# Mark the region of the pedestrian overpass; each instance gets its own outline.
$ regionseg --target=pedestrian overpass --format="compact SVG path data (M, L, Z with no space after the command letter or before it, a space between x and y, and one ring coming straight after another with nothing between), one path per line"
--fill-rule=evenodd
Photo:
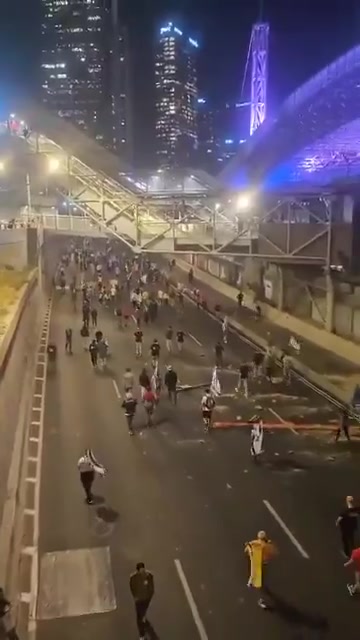
M172 177L170 187L166 182L169 178L158 172L147 178L136 176L115 156L67 122L36 105L36 108L28 106L11 116L10 128L14 135L23 135L24 128L28 130L27 142L33 153L45 156L52 179L67 208L67 216L55 216L50 213L43 213L41 222L44 228L51 228L57 232L68 232L96 234L110 234L122 240L135 251L154 253L193 252L208 253L248 253L251 240L256 237L256 230L239 228L237 221L226 216L217 202L219 188L214 179L203 172L197 172L181 177ZM74 216L70 213L74 207L82 216Z

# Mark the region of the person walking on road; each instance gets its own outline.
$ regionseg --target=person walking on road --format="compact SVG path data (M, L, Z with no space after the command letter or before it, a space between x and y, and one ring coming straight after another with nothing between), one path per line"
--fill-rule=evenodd
M97 343L95 339L93 339L90 344L89 347L89 351L90 355L91 363L94 368L97 366L98 356L98 348Z
M143 399L146 389L150 387L150 378L147 371L145 367L144 367L141 372L139 376L139 382L141 393L141 398L143 401Z
M146 414L147 420L146 424L147 428L151 428L153 426L153 422L152 418L156 404L156 397L150 386L145 390L143 397L143 404Z
M91 311L91 313L92 327L97 328L97 324L98 312L96 308L92 308Z
M152 359L152 365L154 369L158 367L160 352L160 345L157 339L154 339L154 340L150 347L150 352Z
M71 328L67 328L65 331L65 350L68 354L72 355L72 330Z
M133 425L133 421L135 416L137 404L137 400L133 396L132 391L128 389L126 392L124 401L122 403L122 407L124 410L128 428L129 435L134 435Z
M140 328L136 328L138 329L134 332L135 346L135 354L136 358L141 358L142 356L143 337L143 333Z
M346 567L352 566L354 570L355 581L354 584L346 584L350 595L353 596L360 593L360 548L358 547L353 550L349 559L344 565Z
M343 552L346 558L350 558L352 552L355 547L355 538L358 526L358 520L360 509L354 506L354 498L351 496L346 496L346 506L339 515L336 521L336 525L340 530Z
M258 605L263 609L268 609L270 605L265 602L264 593L268 586L267 579L267 569L269 564L277 554L276 547L268 537L265 531L259 531L256 539L245 544L245 552L248 556L250 561L250 574L247 586L259 590L260 596L258 600Z
M165 334L166 344L166 348L169 354L170 353L171 353L173 349L172 348L173 332L174 334L173 329L171 325L169 325L167 329Z
M179 353L183 351L184 341L184 331L180 330L178 330L176 334L176 338L177 348Z
M250 366L246 363L240 364L239 371L238 383L237 386L236 391L240 393L243 391L244 393L245 398L248 399L249 395L249 387L248 383L250 372Z
M335 434L335 442L339 442L338 441L342 432L344 434L346 438L350 443L351 440L349 430L350 425L348 411L345 409L343 409L340 415L338 428Z
M77 464L80 475L80 480L85 492L86 497L86 501L90 506L94 501L92 491L92 487L95 477L96 473L101 476L105 476L105 469L96 459L91 449L86 449L84 455L79 459Z
M175 405L177 404L177 389L178 377L176 371L175 372L170 364L167 368L167 371L164 378L164 383L167 388L169 400Z
M136 618L140 640L145 640L149 624L146 616L149 606L154 594L154 578L152 573L146 570L143 561L136 564L136 570L130 577L130 590L135 602Z
M263 368L264 356L262 352L258 351L257 350L254 354L252 363L253 365L253 375L254 379L258 380L262 377L263 373Z

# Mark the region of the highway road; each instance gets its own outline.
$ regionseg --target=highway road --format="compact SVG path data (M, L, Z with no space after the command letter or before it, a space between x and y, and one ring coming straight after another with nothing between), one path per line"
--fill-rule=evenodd
M99 311L99 327L109 340L112 354L106 373L94 372L80 339L80 315L74 313L69 296L55 296L49 336L60 346L56 372L48 373L46 389L41 484L39 555L38 640L85 640L137 638L134 610L127 581L137 561L144 561L155 577L155 595L148 615L160 640L237 640L241 638L263 638L267 640L359 638L358 602L347 594L346 583L353 578L344 567L335 522L345 496L356 492L358 456L357 443L333 445L327 439L294 433L290 428L266 434L263 463L254 466L249 453L249 429L219 429L205 436L201 423L199 390L181 392L175 409L164 396L158 409L154 428L146 431L141 407L135 421L136 436L129 439L121 405L123 369L130 365L137 374L148 359L148 348L153 338L158 337L165 352L165 327L183 328L187 334L184 354L161 355L161 365L171 362L182 383L196 385L210 380L213 363L213 347L220 334L219 324L189 303L181 320L174 309L161 308L157 324L145 329L145 347L143 360L134 360L133 326L121 332L109 310ZM218 401L217 416L220 421L261 413L265 421L335 422L337 413L325 400L300 383L266 382L250 384L250 400L233 397L236 381L235 366L252 358L253 348L231 333L225 354L226 370L221 374L224 396ZM243 543L255 537L259 529L265 529L280 551L271 568L270 585L276 597L273 611L261 611L257 606L257 593L247 588L248 566ZM85 447L91 447L109 472L96 482L96 505L85 505L76 464ZM66 327L74 329L74 355L69 357L62 350Z

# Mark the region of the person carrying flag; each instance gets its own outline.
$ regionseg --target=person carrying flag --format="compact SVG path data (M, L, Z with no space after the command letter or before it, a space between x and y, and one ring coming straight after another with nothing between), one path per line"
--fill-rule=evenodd
M275 546L267 536L266 531L259 531L255 540L245 543L245 552L248 556L250 561L250 575L248 581L247 586L260 590L260 594L263 593L267 586L267 568L269 563L277 554L277 550ZM258 605L263 609L268 609L269 605L261 595L258 601Z
M105 467L97 461L91 449L86 449L84 455L79 459L77 464L80 475L80 480L85 492L87 504L91 505L94 501L92 491L92 487L96 473L102 477L105 475L106 471Z

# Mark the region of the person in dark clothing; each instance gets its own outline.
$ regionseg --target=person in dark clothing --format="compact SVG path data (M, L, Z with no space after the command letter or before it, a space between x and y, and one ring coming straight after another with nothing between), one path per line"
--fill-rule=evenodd
M242 292L239 292L237 295L237 297L238 307L241 308L243 303L243 300L244 296Z
M128 427L129 433L130 435L134 435L133 422L136 410L137 404L137 400L133 396L131 391L127 391L125 395L125 399L122 403L122 408L124 409Z
M88 300L84 300L82 311L83 323L88 327L89 327L90 313L90 308Z
M178 330L176 334L176 339L178 351L180 352L183 350L184 340L184 331L180 330Z
M218 341L215 346L215 363L217 367L222 368L223 366L223 356L224 348L220 341Z
M154 339L154 340L150 347L150 351L152 359L152 364L153 368L157 368L159 359L160 351L160 345L157 339Z
M139 384L141 388L141 399L143 399L144 394L147 388L151 387L150 378L147 371L145 367L144 367L141 372L139 376Z
M0 587L0 614L1 626L5 633L8 640L19 640L19 637L17 633L15 628L15 624L13 620L13 616L11 614L11 604L9 600L5 597L4 590Z
M98 353L98 348L97 343L95 339L93 339L90 344L89 346L89 350L91 362L93 367L97 367Z
M166 373L164 379L164 383L167 388L169 400L175 405L177 404L177 386L178 378L177 374L173 369L171 365L169 365Z
M97 322L98 312L96 308L92 308L91 311L92 326L96 328L97 326Z
M253 360L253 374L254 378L259 378L261 377L263 372L262 368L264 360L264 356L262 352L258 351L254 353Z
M336 443L339 439L342 432L343 432L347 440L349 441L351 440L349 430L349 417L348 413L346 409L345 409L341 411L338 428L335 434L335 441Z
M146 635L149 624L146 617L147 612L154 593L154 581L153 574L146 570L143 561L136 564L136 570L130 577L130 583L129 581L130 590L135 602L136 618L140 639L141 640L145 640Z
M65 351L71 355L72 355L72 330L71 328L67 328L65 331Z
M350 558L351 554L355 547L355 537L358 525L358 518L360 510L354 506L354 498L351 496L346 496L346 507L340 514L336 521L336 526L338 526L340 530L343 552L346 557Z

